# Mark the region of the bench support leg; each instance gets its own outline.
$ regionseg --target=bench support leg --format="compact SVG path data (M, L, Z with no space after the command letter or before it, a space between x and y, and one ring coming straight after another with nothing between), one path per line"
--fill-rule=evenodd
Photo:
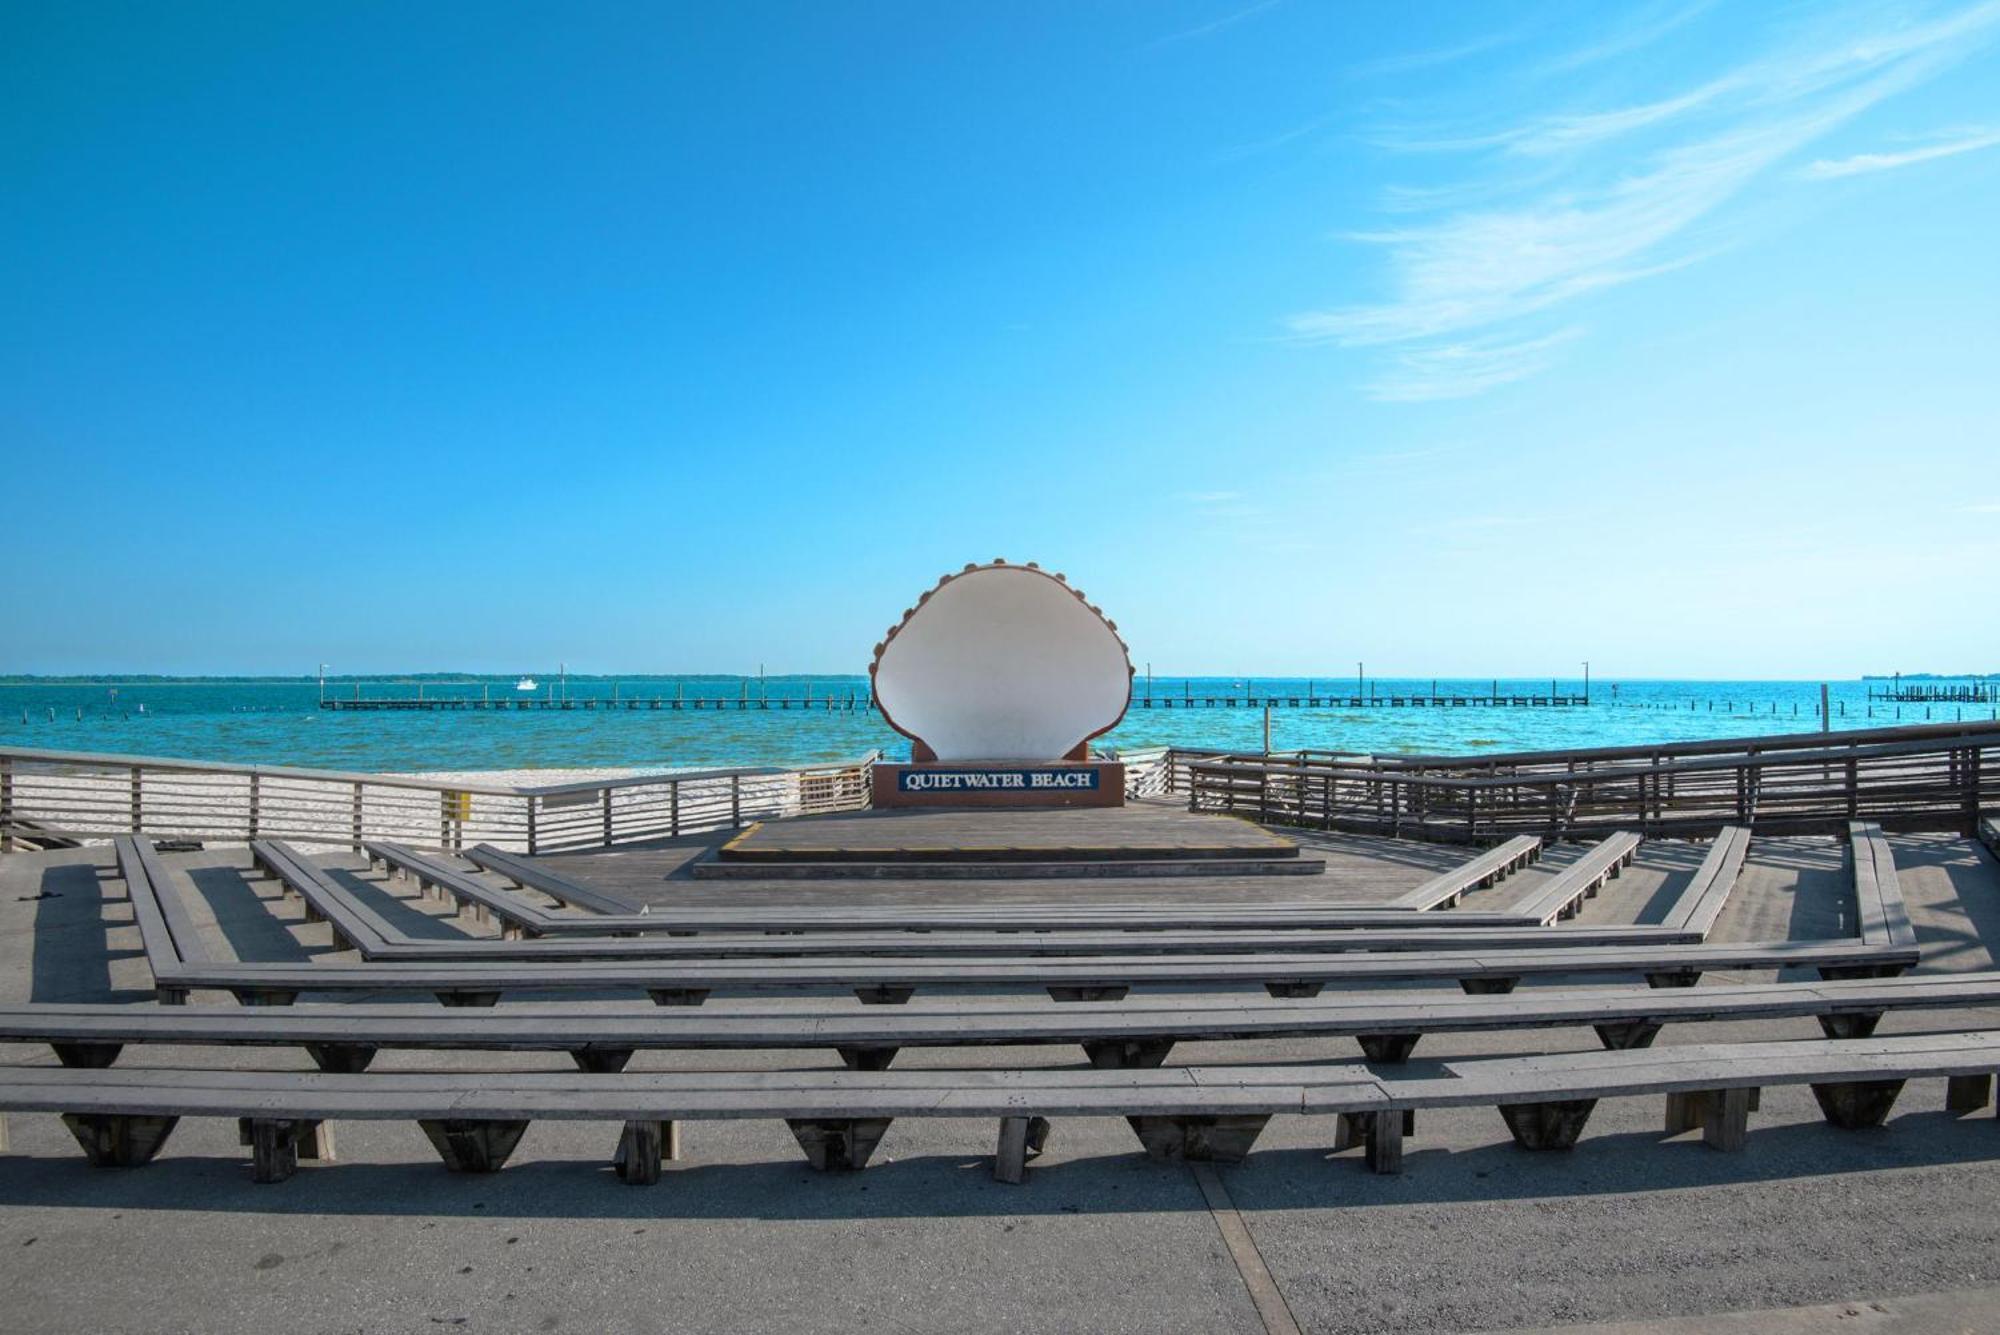
M0 1114L0 1155L9 1152L7 1122L4 1114Z
M1821 1015L1817 1018L1827 1038L1839 1040L1864 1039L1873 1035L1883 1014L1880 1010Z
M369 1066L379 1050L375 1045L354 1043L310 1043L305 1045L308 1054L321 1071L347 1074L364 1072Z
M1366 1165L1372 1173L1387 1175L1400 1174L1402 1170L1404 1137L1408 1112L1397 1110L1364 1114L1367 1120L1364 1152Z
M136 1167L149 1162L164 1145L179 1118L135 1115L63 1113L62 1120L76 1139L92 1165L100 1167Z
M1704 1143L1710 1148L1730 1152L1741 1151L1747 1142L1748 1113L1756 1102L1757 1090L1746 1087L1707 1091L1703 1130Z
M1406 1062L1422 1035L1414 1033L1362 1035L1356 1037L1366 1060L1371 1063L1390 1064Z
M1516 1144L1530 1151L1568 1150L1573 1147L1595 1106L1597 1099L1576 1099L1542 1102L1499 1105L1499 1110Z
M62 1066L74 1068L100 1069L110 1067L121 1053L123 1045L118 1043L98 1042L55 1042L50 1045Z
M435 994L438 1001L446 1007L459 1008L488 1008L497 1005L501 995L500 991L440 991Z
M1608 1050L1625 1050L1642 1049L1650 1047L1663 1026L1658 1023L1643 1021L1619 1022L1597 1024L1593 1026L1604 1048Z
M1140 1039L1136 1040L1105 1040L1085 1042L1082 1047L1092 1066L1098 1069L1150 1069L1160 1067L1173 1048L1175 1039Z
M813 1167L822 1171L858 1170L864 1167L892 1122L892 1118L829 1118L825 1119L787 1119L788 1124Z
M889 1069L900 1049L895 1046L840 1046L835 1049L847 1069L861 1071L883 1071Z
M296 990L260 988L234 989L234 994L240 1005L248 1006L282 1006L294 1004L298 994Z
M527 1120L421 1119L419 1124L438 1152L449 1170L459 1172L494 1172L501 1168L514 1150L529 1124Z
M1462 978L1458 981L1463 991L1470 995L1494 995L1511 993L1519 982L1518 977L1495 976Z
M1130 990L1127 985L1073 986L1049 985L1046 990L1054 1001L1062 1002L1118 1001L1124 999Z
M613 1168L619 1178L628 1185L649 1185L659 1182L663 1160L677 1160L680 1156L678 1122L641 1120L625 1122L613 1161Z
M297 1134L299 1124L289 1120L254 1118L248 1120L248 1134L252 1151L253 1168L252 1179L257 1184L271 1184L288 1180L296 1173L299 1157Z
M1905 1082L1901 1079L1891 1080L1813 1084L1812 1089L1828 1122L1843 1129L1861 1129L1878 1126L1885 1120Z
M1899 964L1876 965L1872 964L1818 966L1821 979L1830 981L1865 978L1892 978L1901 976L1906 966Z
M1324 988L1323 982L1307 981L1281 981L1266 981L1264 985L1267 992L1275 998L1286 999L1297 999L1317 997Z
M1993 1076L1988 1074L1949 1077L1946 1100L1946 1111L1961 1114L1975 1113L1983 1109L1992 1097Z
M648 990L648 994L655 1005L668 1006L701 1006L709 995L709 989L691 988L662 988Z
M1144 1146L1149 1157L1158 1160L1193 1160L1239 1163L1247 1154L1269 1119L1268 1115L1177 1116L1138 1115L1126 1118Z
M1675 971L1653 972L1646 975L1649 986L1655 988L1683 988L1697 986L1701 976L1700 970L1685 969Z
M635 1051L629 1048L586 1048L571 1050L570 1055L580 1071L595 1074L613 1074L624 1070Z
M998 1142L993 1173L996 1180L1007 1184L1019 1184L1024 1180L1027 1162L1041 1154L1049 1131L1047 1118L1022 1116L1000 1118Z
M189 989L169 986L156 987L156 1000L159 1005L187 1005L189 998Z

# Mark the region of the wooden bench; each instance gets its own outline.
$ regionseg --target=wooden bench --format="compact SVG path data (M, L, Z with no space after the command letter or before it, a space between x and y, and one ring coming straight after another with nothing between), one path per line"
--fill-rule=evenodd
M1594 896L1602 885L1619 874L1633 859L1643 837L1631 832L1618 832L1595 845L1544 885L1511 907L1510 911L1545 926L1577 914L1585 898Z
M545 929L552 915L523 901L493 907L507 924L502 940L413 938L384 922L343 887L322 876L313 893L322 899L346 899L349 913L377 924L375 935L356 938L364 958L386 960L708 959L848 955L931 956L962 955L1073 955L1412 950L1421 949L1498 949L1694 943L1701 938L1691 930L1663 926L1617 925L1584 928L1480 927L1413 929L1397 918L1394 926L1240 931L1145 929L1141 910L1120 929L1049 932L983 931L708 934L681 940L638 939L636 934L551 938ZM435 889L462 905L510 899L508 892L480 883L437 860L398 845L373 842L363 847L369 858L414 878L425 894Z
M1093 1065L1103 1068L1160 1066L1179 1042L1352 1037L1372 1063L1403 1062L1423 1035L1590 1026L1607 1049L1646 1048L1665 1025L1813 1017L1831 1038L1867 1038L1887 1011L2000 1006L2000 971L1881 979L1723 985L1686 989L1534 989L1503 998L1406 991L1330 994L1306 1001L1244 1000L1225 1005L1154 1001L1106 1005L1018 1002L857 1008L832 1003L788 1008L617 1008L517 1005L485 1011L440 1010L429 1005L355 1004L247 1008L61 1004L0 1005L0 1042L48 1043L64 1066L106 1067L131 1044L303 1047L323 1071L363 1071L381 1048L566 1052L586 1071L620 1071L638 1050L833 1048L850 1068L885 1069L903 1047L1079 1044Z
M1024 931L1115 930L1143 917L1142 929L1221 930L1338 929L1378 925L1435 926L1535 926L1531 919L1505 912L1460 912L1422 916L1408 903L1351 903L1331 901L1207 902L1164 901L974 904L701 905L654 906L638 912L606 910L595 916L553 914L517 895L513 907L523 922L546 935L639 932L692 933L758 931L776 933L901 930L914 931L965 930ZM481 845L460 854L477 865L558 898L601 893L546 870L533 861ZM401 848L402 854L445 868L440 856Z
M1678 899L1663 919L1663 925L1688 929L1705 939L1717 920L1736 884L1747 856L1751 835L1750 829L1742 826L1724 826L1712 843L1708 852Z
M1890 847L1878 824L1858 821L1850 823L1849 830L1853 863L1859 934L1863 940L1895 944L1912 944L1917 939L1909 919Z
M1534 1151L1569 1148L1601 1098L1666 1095L1669 1132L1703 1127L1706 1142L1719 1149L1742 1149L1756 1090L1767 1085L1810 1084L1829 1123L1850 1129L1881 1124L1908 1078L1950 1078L1947 1102L1964 1111L2000 1067L2000 1032L1834 1041L1795 1041L1456 1061L1436 1075L1390 1074L1357 1065L1191 1067L1162 1069L852 1071L619 1073L457 1072L341 1074L249 1071L102 1070L28 1066L0 1067L0 1112L58 1112L94 1165L137 1166L155 1157L181 1116L237 1117L252 1148L255 1180L280 1182L296 1171L302 1133L334 1119L417 1120L450 1169L491 1172L505 1163L533 1118L622 1122L614 1163L628 1184L657 1181L662 1159L678 1156L678 1121L782 1117L817 1169L860 1169L896 1117L998 1118L995 1177L1017 1183L1055 1116L1125 1116L1153 1158L1234 1161L1244 1158L1272 1115L1337 1115L1335 1150L1362 1143L1376 1172L1400 1172L1406 1124L1419 1108L1495 1105L1517 1144Z
M281 840L257 840L248 845L256 867L278 880L286 896L301 899L308 922L325 921L329 926L335 951L356 950L366 959L382 958L391 944L406 938L402 931L331 878L327 872Z
M417 881L421 893L427 896L434 892L451 900L459 911L470 908L476 921L500 920L504 940L533 939L552 931L573 930L571 923L585 924L591 932L618 936L630 932L608 931L605 922L588 918L563 918L506 889L490 886L448 864L393 842L365 842L361 848L371 867L378 865Z
M125 885L146 957L156 973L156 996L162 1004L183 1004L187 998L186 990L161 983L157 973L160 967L172 968L185 963L209 963L212 957L172 879L173 875L149 840L127 835L114 838L113 845L119 876Z
M1976 831L1979 839L1996 858L2000 858L2000 816L1988 813L1982 815L1977 822Z
M554 872L530 858L522 857L496 848L489 844L480 844L459 854L482 869L507 878L515 885L533 889L569 907L591 913L609 915L626 915L638 913L636 907L605 892Z
M698 1005L712 993L851 989L864 1003L899 1004L920 988L1043 988L1058 1001L1119 1000L1134 986L1262 986L1278 997L1312 996L1329 984L1430 979L1456 980L1468 993L1504 993L1529 976L1640 975L1656 986L1690 986L1709 970L1816 968L1825 976L1891 976L1919 960L1918 948L1852 940L1518 950L1067 957L824 958L747 960L511 962L153 963L159 985L229 990L241 999L285 1004L302 992L409 991L430 993L449 1005L491 1005L509 991L645 992L660 1004Z
M1442 907L1454 908L1466 892L1495 884L1509 874L1537 860L1543 850L1540 836L1520 836L1509 840L1462 865L1448 871L1389 901L1390 907L1422 912Z

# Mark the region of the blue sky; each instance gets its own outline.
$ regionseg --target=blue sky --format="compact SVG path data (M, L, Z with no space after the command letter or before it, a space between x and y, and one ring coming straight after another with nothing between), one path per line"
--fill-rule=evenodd
M1293 0L1078 4L58 5L0 4L0 414L7 498L0 671L543 670L851 671L919 589L970 559L1032 559L1069 572L1159 672L1567 674L1586 656L1602 676L1846 676L1870 670L2000 668L1991 592L2000 560L2000 3L1308 4Z

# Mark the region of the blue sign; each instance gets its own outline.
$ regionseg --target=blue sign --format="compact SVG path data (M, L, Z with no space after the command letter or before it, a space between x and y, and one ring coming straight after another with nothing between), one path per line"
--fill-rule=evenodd
M995 792L1010 791L1048 793L1067 791L1097 791L1100 783L1100 771L1093 767L1071 768L1001 769L953 769L907 768L897 772L897 790L904 793Z

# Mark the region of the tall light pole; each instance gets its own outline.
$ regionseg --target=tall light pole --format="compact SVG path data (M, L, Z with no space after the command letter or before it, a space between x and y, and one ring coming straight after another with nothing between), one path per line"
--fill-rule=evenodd
M325 692L326 688L325 683L327 665L322 662L319 666L319 695L320 703L323 705L325 701Z

